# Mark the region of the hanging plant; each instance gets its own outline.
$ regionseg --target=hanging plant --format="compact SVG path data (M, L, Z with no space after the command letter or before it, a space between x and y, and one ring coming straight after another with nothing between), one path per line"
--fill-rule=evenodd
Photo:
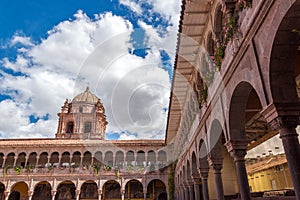
M15 172L18 176L21 172L21 167L20 166L16 166L14 169Z
M101 164L94 164L92 167L93 171L97 174L95 175L98 175L101 167Z

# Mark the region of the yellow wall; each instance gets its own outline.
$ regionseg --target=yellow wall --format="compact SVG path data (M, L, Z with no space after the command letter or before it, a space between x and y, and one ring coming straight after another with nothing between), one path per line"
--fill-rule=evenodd
M250 191L254 192L284 189L293 188L291 177L289 173L289 169L288 168L287 163L284 164L276 167L271 168L261 171L255 173L251 175L248 175L249 184L252 190Z

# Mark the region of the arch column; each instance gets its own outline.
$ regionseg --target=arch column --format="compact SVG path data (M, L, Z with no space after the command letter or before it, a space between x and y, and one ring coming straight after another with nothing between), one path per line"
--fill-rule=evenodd
M200 195L199 184L198 184L200 180L201 179L197 177L193 177L193 183L195 198L195 200L200 200Z
M38 165L39 159L40 158L37 154L36 159L35 167Z
M122 189L121 192L121 200L124 200L125 196L125 189Z
M288 165L293 184L295 193L298 200L300 198L300 164L299 166L300 160L300 147L298 137L296 130L297 125L299 125L300 120L299 116L300 108L299 102L295 103L277 103L276 105L272 104L267 107L262 113L265 117L267 121L274 130L278 130L284 149L288 163Z
M24 167L26 167L28 162L29 156L30 155L26 155L25 159L25 163Z
M208 158L208 162L209 164L213 169L214 175L214 179L216 187L216 191L217 197L218 200L224 200L224 193L222 179L222 172L221 174L222 166L222 159L214 159Z
M8 200L10 193L9 191L5 191L4 194L5 192L5 200Z
M77 188L75 192L76 198L76 200L79 200L80 194L80 189L78 190Z
M28 200L31 200L33 195L33 191L28 191Z
M186 200L189 200L189 192L188 187L185 183L183 186L184 195L184 199Z
M83 165L83 160L84 156L82 155L80 155L80 167L84 166Z
M189 193L189 200L195 200L194 195L194 185L192 181L188 182L187 183L187 189Z
M5 156L3 156L3 163L2 167L4 168L5 166L7 157Z
M55 200L56 193L57 191L56 190L52 190L51 193L52 196L52 200Z
M144 200L148 199L147 198L147 188L144 188L143 190Z
M15 156L14 158L14 162L13 167L16 167L16 163L18 158L18 156Z
M209 168L200 168L199 171L202 183L202 187L203 195L204 200L209 200L209 196L208 183L208 178Z
M100 188L98 191L98 200L101 200L102 196L102 190Z
M247 152L246 152L248 141L244 140L240 140L242 141L229 141L224 145L227 147L228 151L233 158L235 164L238 181L240 194L241 195L241 199L250 200L250 190L249 186L247 173L246 169L245 160L244 158Z

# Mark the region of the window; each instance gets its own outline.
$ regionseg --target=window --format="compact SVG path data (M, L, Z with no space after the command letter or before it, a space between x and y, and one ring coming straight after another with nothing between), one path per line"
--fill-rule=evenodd
M72 122L68 122L67 125L66 133L73 133L74 123Z
M92 126L91 122L86 122L84 128L84 133L90 133L91 131L91 124Z
M80 105L79 110L79 112L82 113L83 111L83 109Z

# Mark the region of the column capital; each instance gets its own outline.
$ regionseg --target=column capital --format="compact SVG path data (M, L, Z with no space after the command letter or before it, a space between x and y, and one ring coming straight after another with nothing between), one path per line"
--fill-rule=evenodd
M51 195L54 196L56 195L57 191L55 190L51 190Z
M98 195L101 195L102 194L102 190L100 189L98 189Z
M293 103L288 102L290 103L272 103L262 110L261 113L269 124L271 122L278 117L289 116L289 118L298 118L299 120L300 112L300 103L296 102L291 102Z
M225 3L226 11L225 11L228 18L233 16L235 9L237 0L225 0Z
M208 158L208 162L209 166L211 166L215 172L220 172L222 168L223 161L223 157L221 160L221 158L215 159L217 158Z

